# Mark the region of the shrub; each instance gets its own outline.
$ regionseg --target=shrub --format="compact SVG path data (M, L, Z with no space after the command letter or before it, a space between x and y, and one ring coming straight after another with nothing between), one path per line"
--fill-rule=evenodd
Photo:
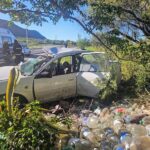
M12 115L10 117L8 114L5 110L0 113L0 145L1 149L6 150L4 149L11 150L39 150L37 149L44 150L51 150L54 146L55 137L58 133L57 129L54 128L49 125L44 119L42 114L40 113L38 104L39 103L36 102L29 104L24 108L21 110L17 110L19 109L15 108Z
M122 79L126 82L130 81L129 85L130 84L132 83L132 86L134 90L136 93L139 92L140 92L146 89L146 87L147 89L150 81L150 78L148 70L147 72L146 66L141 65L143 64L134 63L136 62L123 61L121 67L122 65L121 71L122 69Z

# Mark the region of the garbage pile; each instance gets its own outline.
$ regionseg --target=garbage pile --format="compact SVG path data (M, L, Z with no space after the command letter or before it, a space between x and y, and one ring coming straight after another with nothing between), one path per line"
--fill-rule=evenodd
M77 131L79 134L75 136L70 136L64 143L61 148L64 150L150 150L150 104L148 101L147 103L142 105L137 103L135 103L131 105L119 105L108 107L102 108L98 106L97 107L97 108L93 110L85 109L80 112L80 114L73 113L72 115L73 123L71 129Z

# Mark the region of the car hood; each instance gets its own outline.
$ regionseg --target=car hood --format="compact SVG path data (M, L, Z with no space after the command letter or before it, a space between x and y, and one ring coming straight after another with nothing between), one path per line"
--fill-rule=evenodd
M15 66L7 66L3 67L0 67L0 81L5 80L7 80L9 78L10 70Z

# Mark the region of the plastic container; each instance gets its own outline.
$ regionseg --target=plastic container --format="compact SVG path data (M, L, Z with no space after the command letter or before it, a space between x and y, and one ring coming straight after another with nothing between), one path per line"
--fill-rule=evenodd
M129 150L130 146L131 142L132 144L132 139L131 135L127 134L125 134L121 136L120 139L120 140L122 144L125 148L127 150Z
M145 127L147 131L147 135L150 136L150 124L146 126Z
M125 150L124 146L120 144L118 145L117 145L112 149L115 150Z
M117 134L109 134L107 137L110 142L112 147L113 147L118 144L120 143L119 136L118 138Z
M100 150L112 150L113 148L110 141L109 141L105 139L101 141L100 146Z
M131 124L127 126L128 131L131 132L132 136L139 137L137 136L141 137L139 136L143 136L147 135L147 132L145 127L141 125L133 124Z
M81 125L83 126L87 126L88 117L84 116L82 116L81 119Z
M147 116L143 118L142 121L143 125L146 125L144 126L149 125L150 125L150 116Z
M92 150L91 143L89 141L82 139L75 138L71 138L68 143L68 146L72 148L74 150Z
M112 128L106 127L108 128L104 128L104 131L103 129L105 136L106 134L106 136L110 134L114 134L114 130Z
M118 119L115 119L113 123L114 127L114 130L118 135L119 131L119 129L120 131L123 125L122 121Z
M87 122L87 126L92 129L97 128L98 127L99 119L97 116L93 115L92 115L88 117Z

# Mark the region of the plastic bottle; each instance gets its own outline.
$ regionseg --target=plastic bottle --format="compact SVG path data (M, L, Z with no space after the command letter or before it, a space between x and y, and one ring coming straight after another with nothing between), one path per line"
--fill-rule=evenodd
M105 135L102 129L98 128L99 129L93 129L92 132L95 136L97 140L98 141L102 140L105 136Z
M147 131L147 135L149 135L150 137L150 124L146 126L145 127Z
M127 126L128 131L130 131L132 135L132 136L136 137L140 136L144 136L147 135L147 132L145 127L141 125L133 124L131 124Z
M145 125L145 126L150 124L150 116L147 116L143 118L142 121L143 125Z
M147 115L145 114L142 114L138 115L128 115L124 117L125 122L128 123L134 123L139 124L141 122L142 118L143 118Z
M111 142L106 139L105 139L101 141L100 146L100 150L112 150L113 148L111 144Z
M139 145L134 142L133 141L130 145L130 150L140 150L139 147L140 149Z
M87 126L92 129L97 128L98 127L99 119L97 116L93 115L89 116L89 117L87 121Z
M122 135L120 138L120 140L122 144L123 146L124 144L125 150L129 150L131 142L132 142L132 138L131 135L127 134Z
M150 137L148 136L142 136L140 137L134 137L130 146L130 150L150 150Z
M118 119L115 119L113 123L114 127L114 131L118 134L119 130L121 129L123 125L122 120Z
M79 143L80 139L78 138L71 138L70 140L69 138L68 144L69 148L75 149L76 145Z
M105 136L106 134L106 136L110 134L114 134L114 130L112 128L106 127L108 128L104 128L104 131L103 129Z
M82 139L75 138L71 138L68 143L68 146L72 148L74 150L92 150L91 145L91 143L89 141Z
M81 129L80 134L80 138L84 138L84 136L88 135L86 134L90 132L90 129L88 127L84 127L82 128Z
M115 134L109 134L107 137L109 141L111 143L112 149L115 145L119 144L120 141L118 136Z
M124 146L120 144L118 145L117 145L112 149L115 150L125 150Z
M130 123L132 119L130 115L128 115L124 117L125 122L128 124Z
M101 114L101 110L100 107L97 107L94 111L94 112L96 115L100 115Z
M81 125L83 126L87 126L87 123L88 117L82 115L80 118L81 118Z
M92 143L96 143L97 141L96 136L91 132L87 132L85 133L84 134L84 138L91 142Z

